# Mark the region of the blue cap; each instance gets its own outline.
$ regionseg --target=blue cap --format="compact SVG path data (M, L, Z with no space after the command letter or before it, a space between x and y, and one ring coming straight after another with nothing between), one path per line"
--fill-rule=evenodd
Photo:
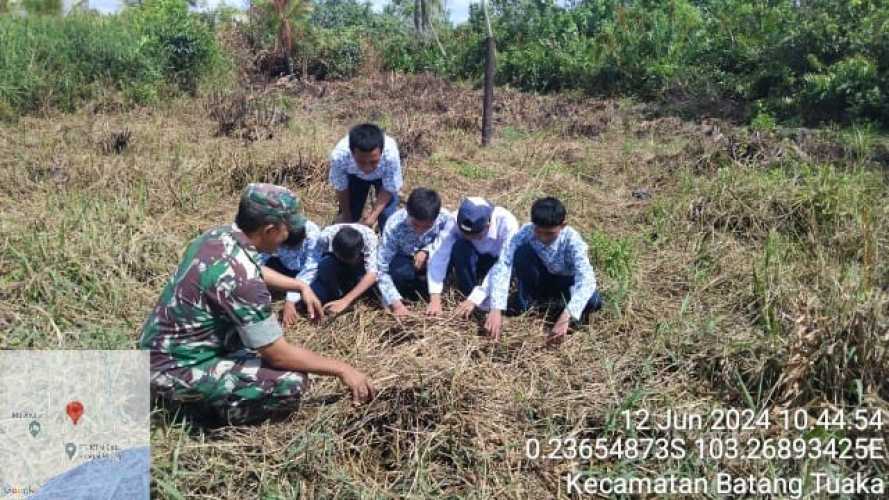
M493 207L487 200L477 197L470 197L463 200L460 205L457 217L457 223L460 230L470 234L475 234L483 232L490 222L493 211Z

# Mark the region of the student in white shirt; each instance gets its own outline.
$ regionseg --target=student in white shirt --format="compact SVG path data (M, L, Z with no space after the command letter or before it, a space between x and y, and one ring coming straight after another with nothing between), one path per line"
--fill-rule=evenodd
M490 309L493 282L490 278L490 270L497 261L501 251L518 228L518 221L506 208L496 206L481 197L469 197L462 201L459 208L456 222L429 265L430 314L438 314L441 310L440 295L448 269L454 273L458 288L465 298L457 308L457 314L467 319L476 307L486 311Z

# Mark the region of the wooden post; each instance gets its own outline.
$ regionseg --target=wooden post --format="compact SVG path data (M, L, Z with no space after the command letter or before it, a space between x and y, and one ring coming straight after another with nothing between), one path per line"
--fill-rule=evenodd
M487 25L487 36L485 40L486 50L486 55L484 77L483 111L482 124L482 145L485 146L489 145L493 131L492 114L494 77L495 75L495 43L492 29L485 0L481 0L482 7Z

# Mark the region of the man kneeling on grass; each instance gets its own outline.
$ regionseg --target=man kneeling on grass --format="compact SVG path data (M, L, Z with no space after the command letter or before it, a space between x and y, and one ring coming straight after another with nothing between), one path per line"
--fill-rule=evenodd
M416 188L411 193L404 208L399 210L388 220L383 233L378 265L379 285L385 306L389 307L397 318L410 314L402 299L415 300L429 297L429 288L427 281L427 263L440 248L444 237L450 230L454 223L452 215L446 210L442 209L440 197L435 191L424 188Z
M507 306L510 281L513 273L517 279L518 287L516 313L523 313L533 307L547 307L556 304L563 308L547 338L547 343L558 343L563 340L572 322L581 323L586 321L590 312L600 309L603 303L596 287L595 275L589 261L586 244L578 232L566 224L566 209L558 199L551 197L535 200L531 210L531 224L526 224L512 237L492 270L493 275L492 308L487 318L485 328L495 339L499 339L502 325L502 312Z
M375 393L366 375L343 362L327 358L287 342L272 310L269 286L284 290L308 288L303 283L261 266L258 259L259 252L274 253L291 231L298 232L305 225L296 196L285 188L268 184L250 184L244 190L234 224L209 230L190 243L179 266L166 285L156 306L143 326L140 346L151 351L151 391L170 404L198 414L214 424L245 424L284 416L295 410L308 380L306 373L336 376L350 388L355 402L368 401Z
M348 308L352 303L375 285L377 281L378 240L376 234L368 226L357 224L335 224L324 229L319 236L307 266L309 270L303 278L312 279L311 287L323 305L325 313L338 314Z

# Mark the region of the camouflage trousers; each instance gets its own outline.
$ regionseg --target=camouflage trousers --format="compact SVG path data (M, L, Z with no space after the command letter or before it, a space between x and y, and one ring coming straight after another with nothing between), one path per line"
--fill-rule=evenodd
M269 419L275 420L287 416L298 408L301 394L308 387L308 377L305 373L275 369L264 364L256 352L244 349L225 357L211 359L193 366L172 369L152 375L151 391L168 409L178 411L209 425L241 425L254 423Z

